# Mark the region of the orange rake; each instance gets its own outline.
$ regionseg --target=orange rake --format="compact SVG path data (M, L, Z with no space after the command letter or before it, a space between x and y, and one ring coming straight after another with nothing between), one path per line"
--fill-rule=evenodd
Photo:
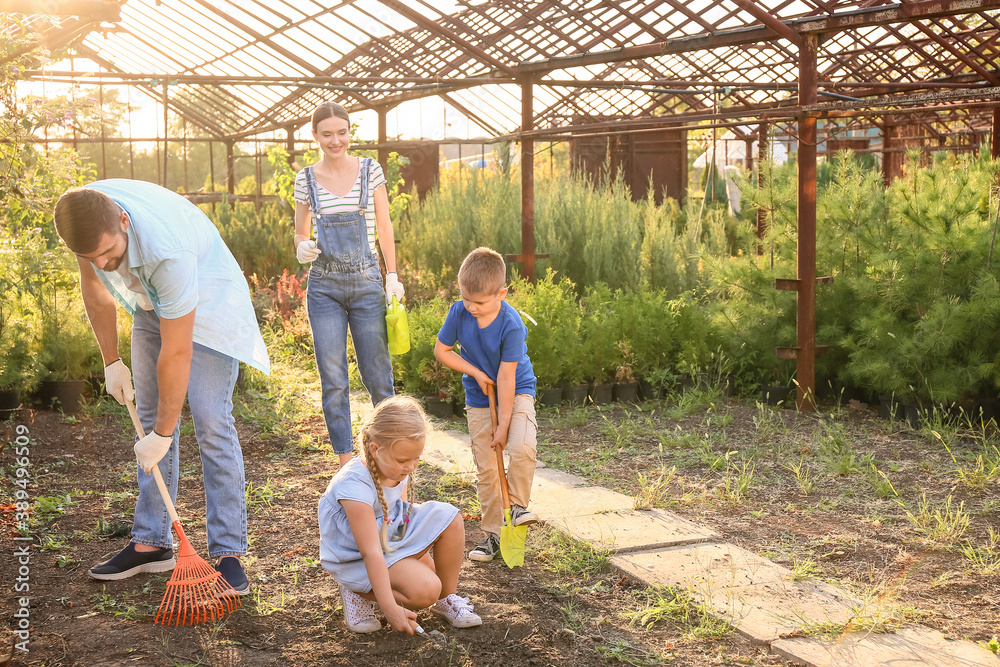
M219 620L239 607L240 597L218 571L199 556L185 535L175 508L158 466L154 466L152 472L180 543L176 564L155 618L154 622L163 625L191 625ZM145 434L134 405L130 400L126 404L140 440Z

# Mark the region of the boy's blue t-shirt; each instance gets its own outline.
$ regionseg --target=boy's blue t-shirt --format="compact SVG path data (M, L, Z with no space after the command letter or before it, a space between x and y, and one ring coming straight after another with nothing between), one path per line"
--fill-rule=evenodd
M514 393L535 395L536 381L526 347L527 329L517 311L505 301L501 301L501 310L490 325L481 329L476 319L468 311L461 300L451 307L438 335L438 340L449 348L457 342L461 345L460 355L496 381L501 362L517 362ZM488 399L471 376L463 375L463 384L466 394L466 404L470 407L489 407Z

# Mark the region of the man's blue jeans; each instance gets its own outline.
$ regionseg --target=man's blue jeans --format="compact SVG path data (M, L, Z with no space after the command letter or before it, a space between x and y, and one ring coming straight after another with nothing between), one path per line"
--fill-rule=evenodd
M247 548L247 522L243 457L232 414L232 396L238 372L238 360L194 342L188 393L188 400L202 462L206 507L206 527L209 555L213 558L228 555L245 555ZM132 366L138 414L147 434L154 428L158 400L157 363L161 345L159 319L154 312L136 309L132 332ZM137 466L140 492L135 511L132 538L134 542L160 547L170 547L172 543L170 520L154 479ZM176 499L179 464L179 425L174 431L172 445L158 465L172 498Z
M350 410L350 390L346 342L349 327L362 381L375 405L394 394L391 360L388 349L385 298L378 264L373 262L360 265L343 265L315 262L310 272L307 293L307 303L317 365L322 387L322 405L331 443L335 453L346 454L352 452L353 444Z

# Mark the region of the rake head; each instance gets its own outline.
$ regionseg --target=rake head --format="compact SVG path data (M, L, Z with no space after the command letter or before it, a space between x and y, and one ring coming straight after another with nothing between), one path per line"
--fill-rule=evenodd
M191 625L219 620L239 607L240 597L218 571L199 556L187 539L179 522L174 521L173 526L180 540L179 555L171 579L167 582L165 594L153 622L163 625Z

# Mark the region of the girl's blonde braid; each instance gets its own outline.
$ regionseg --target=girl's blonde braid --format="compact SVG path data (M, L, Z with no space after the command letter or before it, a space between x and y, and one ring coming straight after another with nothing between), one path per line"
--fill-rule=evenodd
M364 452L367 466L377 491L377 496L383 510L383 520L379 532L380 541L383 553L389 553L391 550L389 546L388 535L388 507L384 495L383 489L379 479L377 466L374 455L369 448L370 440L367 431L363 431L361 435L362 445Z

